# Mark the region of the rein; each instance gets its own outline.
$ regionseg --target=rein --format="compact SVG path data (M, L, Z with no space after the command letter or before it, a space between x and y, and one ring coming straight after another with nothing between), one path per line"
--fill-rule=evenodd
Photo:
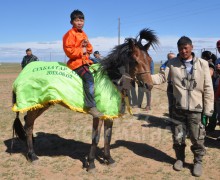
M98 71L94 69L86 60L86 56L84 55L83 54L82 60L90 67L91 67L94 72L96 72Z

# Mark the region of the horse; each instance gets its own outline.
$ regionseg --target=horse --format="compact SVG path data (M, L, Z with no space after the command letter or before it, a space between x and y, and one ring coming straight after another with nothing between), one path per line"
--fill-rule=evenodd
M139 82L143 86L148 89L153 89L153 84L150 72L150 64L152 59L148 53L149 48L151 47L155 48L159 43L158 39L156 35L153 30L148 29L144 29L140 31L138 36L134 38L126 38L124 43L119 45L115 46L109 54L100 62L100 66L99 71L106 73L106 71L111 81L115 83L117 79L123 79L128 80L129 84L131 80L135 80ZM95 168L95 157L96 151L100 136L101 128L104 121L104 153L103 158L105 163L109 165L115 163L115 162L110 153L110 146L112 134L113 119L105 119L93 118L92 141L90 150L87 159L86 166L87 172ZM38 158L34 151L33 142L33 128L35 120L45 111L49 108L50 104L46 107L40 108L33 110L28 110L26 115L24 118L24 127L19 119L19 112L16 112L16 118L13 124L13 131L17 136L19 138L26 142L27 148L27 152L26 156L29 162L33 162L39 159ZM17 95L14 91L13 96L13 103L16 103L16 97ZM146 43L143 44L144 39ZM126 91L123 88L122 91Z

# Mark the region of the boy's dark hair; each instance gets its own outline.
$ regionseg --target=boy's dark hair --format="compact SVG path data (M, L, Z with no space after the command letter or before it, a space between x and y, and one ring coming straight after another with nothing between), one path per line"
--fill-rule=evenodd
M183 36L178 40L177 45L178 47L182 45L186 45L187 44L192 45L192 43L191 39L185 36Z
M92 54L99 54L99 51L96 51Z
M71 20L71 22L77 18L82 19L84 19L84 14L79 10L77 9L73 11L70 16Z

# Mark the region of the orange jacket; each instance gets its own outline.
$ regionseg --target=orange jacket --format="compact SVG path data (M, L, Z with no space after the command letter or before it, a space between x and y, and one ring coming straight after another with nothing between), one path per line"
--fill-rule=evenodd
M71 69L73 70L83 65L88 63L91 64L94 62L89 59L89 56L92 52L93 48L91 44L89 43L88 38L84 31L80 31L75 28L72 28L64 35L63 40L63 48L66 54L69 59L67 63L67 66ZM82 45L81 45L83 40L88 40L87 53L86 55L83 55L83 50Z

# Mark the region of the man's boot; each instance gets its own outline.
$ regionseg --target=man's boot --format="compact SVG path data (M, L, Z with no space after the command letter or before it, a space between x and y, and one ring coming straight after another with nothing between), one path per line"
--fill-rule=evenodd
M174 145L174 149L176 154L176 159L177 159L173 166L174 170L179 171L180 171L184 168L183 167L185 160L185 145Z
M93 118L99 118L103 116L105 116L99 111L98 110L96 107L93 107L89 109L88 112L89 114L93 116Z
M193 175L197 177L198 177L202 175L202 156L200 155L195 155L194 158L193 174Z

